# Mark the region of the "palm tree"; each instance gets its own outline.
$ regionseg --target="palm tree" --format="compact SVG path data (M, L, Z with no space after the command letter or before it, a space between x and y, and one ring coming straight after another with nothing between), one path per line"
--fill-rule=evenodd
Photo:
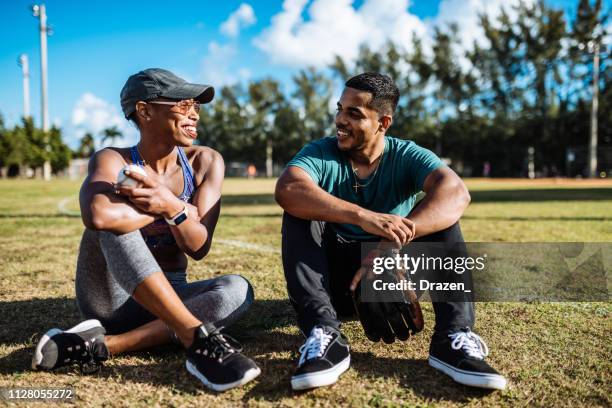
M87 158L91 156L95 150L94 141L93 135L88 132L80 139L80 144L77 150L77 156L83 158Z
M123 133L116 127L118 126L114 126L106 128L102 132L102 139L101 141L104 145L106 141L110 140L110 145L113 145L115 143L115 139L119 138L120 139L124 137Z

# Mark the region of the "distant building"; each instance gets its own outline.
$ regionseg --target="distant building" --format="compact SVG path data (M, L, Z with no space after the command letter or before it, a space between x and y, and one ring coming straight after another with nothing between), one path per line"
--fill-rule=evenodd
M89 159L87 158L80 158L78 159L72 159L68 167L64 170L64 174L71 180L77 180L82 179L87 176Z

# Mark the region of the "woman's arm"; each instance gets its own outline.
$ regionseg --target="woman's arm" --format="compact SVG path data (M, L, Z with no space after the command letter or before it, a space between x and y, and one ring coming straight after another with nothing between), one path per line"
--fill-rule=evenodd
M118 234L123 234L137 230L153 222L156 217L137 208L124 197L115 194L113 185L119 172L126 163L118 152L112 149L103 149L92 156L89 162L88 176L84 181L80 191L79 199L82 219L85 226L91 229L109 231Z
M219 153L210 148L198 153L194 161L194 168L200 167L205 169L204 178L194 194L192 202L200 214L199 221L195 219L183 222L178 226L172 226L171 229L178 245L185 253L194 259L198 260L206 256L211 247L213 234L220 214L220 207L221 191L225 170L223 158ZM200 161L196 166L196 160Z
M146 213L159 215L167 219L172 218L182 211L185 206L189 209L189 217L179 225L170 225L170 229L180 249L191 257L198 260L203 258L209 251L214 230L219 216L221 188L224 175L224 163L220 154L209 148L200 148L193 160L194 169L202 169L203 179L194 194L192 201L193 205L187 204L179 199L165 186L148 177L133 173L125 173L140 183L140 187L119 187L120 192L128 198L130 202Z

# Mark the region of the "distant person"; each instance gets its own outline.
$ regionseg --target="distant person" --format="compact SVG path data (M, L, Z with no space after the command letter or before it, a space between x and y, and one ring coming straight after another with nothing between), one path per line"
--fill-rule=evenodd
M490 177L491 165L489 161L485 161L483 165L483 177L487 178Z
M252 179L256 177L257 175L257 170L255 166L256 165L250 164L247 167L247 178Z
M349 343L340 330L340 317L355 314L351 293L357 286L362 262L361 243L384 240L403 245L413 242L441 242L449 247L464 241L458 222L471 198L463 181L434 154L411 141L386 136L399 98L399 91L391 78L377 73L364 73L349 79L337 104L336 137L328 137L309 143L290 162L277 182L275 198L284 210L282 229L282 257L289 298L297 313L297 324L306 338L296 370L291 380L292 388L300 390L333 384L350 365ZM477 387L503 389L507 380L484 361L489 351L483 340L472 331L474 324L474 305L467 296L463 301L442 301L433 303L436 321L429 351L429 364L463 384ZM422 190L427 194L415 208L416 196Z
M253 303L253 290L248 281L237 274L188 283L186 279L187 256L200 261L209 251L220 211L221 188L224 176L224 163L220 154L208 147L194 146L200 104L213 100L214 90L211 86L188 83L170 72L162 69L147 69L129 77L121 92L121 103L124 115L137 126L141 136L138 144L130 148L106 148L96 153L90 161L89 173L80 190L80 208L85 228L79 250L76 275L77 304L85 321L68 330L50 329L39 342L32 360L32 368L50 370L76 363L88 370L97 369L104 360L119 353L145 349L175 341L186 349L188 371L207 387L221 391L247 383L258 375L261 371L254 362L240 353L239 344L219 330L235 322ZM145 177L132 170L127 176L139 182L140 186L115 185L118 175L127 164L135 164L145 171Z

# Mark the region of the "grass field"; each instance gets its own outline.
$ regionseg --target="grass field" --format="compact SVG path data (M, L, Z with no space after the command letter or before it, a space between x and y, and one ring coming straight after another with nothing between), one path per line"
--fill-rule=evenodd
M612 332L610 303L478 303L476 331L486 340L491 350L490 362L509 378L510 387L504 392L487 392L458 385L428 366L426 358L434 318L430 304L423 304L427 329L409 341L386 345L367 341L358 322L348 322L342 327L352 346L352 367L334 386L305 393L293 393L288 382L298 359L297 349L303 341L294 324L294 313L287 300L279 254L281 211L272 198L273 180L229 180L225 182L222 213L212 251L206 259L190 264L189 274L191 281L228 273L242 274L253 283L257 300L247 316L229 332L243 343L246 354L254 358L262 369L262 376L245 387L217 395L205 390L185 371L183 352L172 346L117 357L107 362L98 374L86 377L71 369L55 373L32 372L29 367L33 347L40 335L52 326L67 328L80 320L74 302L74 275L77 249L82 228L76 199L79 183L59 180L48 183L25 180L0 180L0 387L74 387L80 406L368 406L612 406ZM473 200L461 224L466 241L493 242L612 241L612 182L572 182L503 180L499 181L475 180L468 181ZM258 245L260 247L238 247L236 241Z

